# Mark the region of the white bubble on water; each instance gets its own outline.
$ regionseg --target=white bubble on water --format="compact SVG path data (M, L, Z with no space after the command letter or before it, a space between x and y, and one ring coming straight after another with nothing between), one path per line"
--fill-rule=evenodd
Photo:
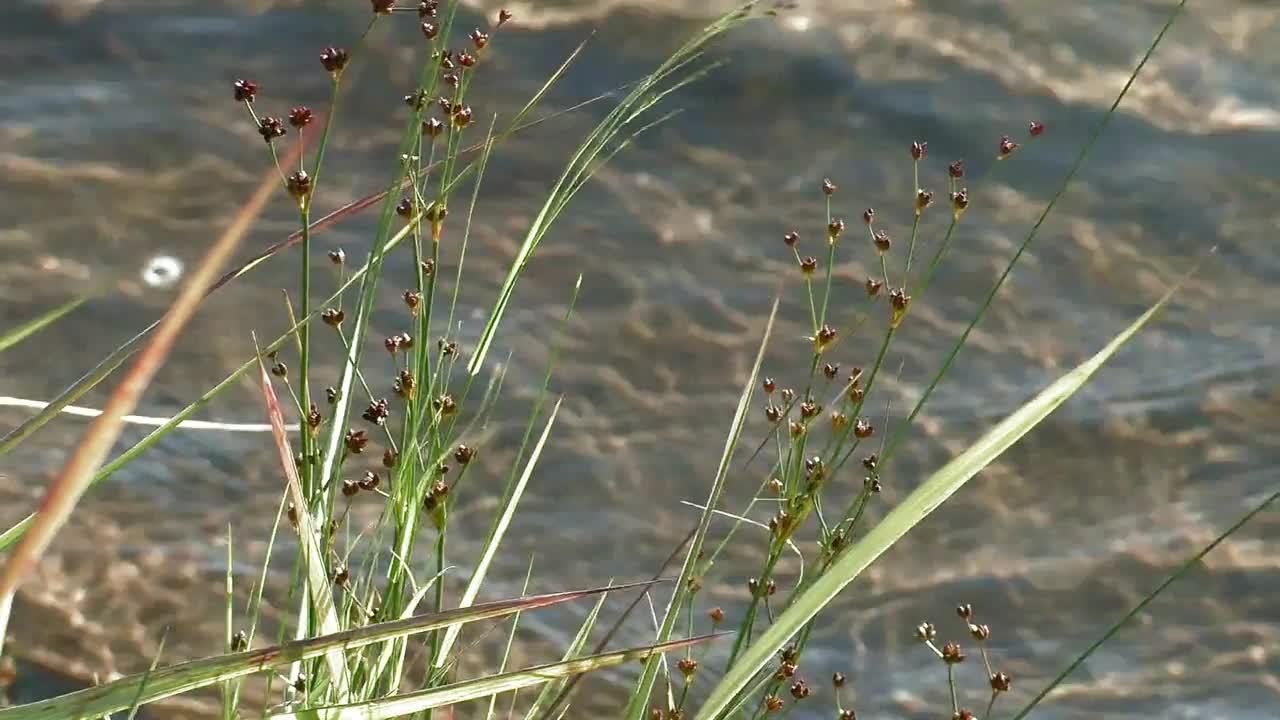
M142 279L147 286L160 289L172 287L182 276L184 267L181 261L171 256L160 255L150 259L144 267L141 274Z

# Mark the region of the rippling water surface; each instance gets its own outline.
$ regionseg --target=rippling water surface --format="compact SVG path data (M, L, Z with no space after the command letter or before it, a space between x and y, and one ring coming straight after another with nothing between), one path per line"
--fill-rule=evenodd
M908 143L929 140L922 184L944 190L946 162L966 157L971 179L987 174L1000 134L1023 138L1028 120L1046 121L1049 132L970 190L972 203L946 264L894 346L880 399L896 419L916 400L1121 87L1173 3L1022 0L817 1L733 35L710 53L727 64L677 98L685 112L642 138L580 194L533 260L492 357L510 362L500 422L457 521L459 572L478 547L576 276L585 278L556 383L565 409L494 575L493 594L517 593L533 547L538 591L650 575L697 516L681 501L703 499L772 297L782 281L784 317L766 367L783 385L803 382L808 305L781 232L797 226L816 255L824 221L820 179L836 179L835 211L853 220L870 205L896 238L908 235L913 188ZM1012 705L1023 701L1166 574L1277 485L1280 423L1276 230L1280 224L1280 9L1264 1L1191 2L922 415L873 510L878 515L995 421L1104 343L1213 246L1219 249L1166 312L1081 393L872 567L825 615L805 669L820 691L797 716L830 717L829 671L848 671L862 717L940 717L947 702L944 672L909 636L923 618L957 636L951 606L972 601L993 629L994 661L1016 677ZM257 79L263 113L324 104L328 81L315 59L320 47L350 43L366 23L364 2L16 1L0 10L0 318L10 327L99 282L113 292L1 358L0 394L47 399L164 309L173 291L147 288L139 272L157 254L194 262L266 168L262 145L229 93L234 77ZM166 627L169 659L206 655L220 648L227 523L234 525L243 589L253 582L281 488L266 436L177 433L91 493L19 600L12 642L25 658L83 679L146 668ZM1043 717L1276 717L1280 703L1280 521L1272 511L1239 533L1090 661L1045 706ZM511 116L580 40L595 31L583 55L544 106L559 110L640 77L727 3L592 1L513 5L518 21L495 41L471 97L478 116ZM599 103L513 138L490 164L468 254L461 337L473 339L514 250L572 147L608 108ZM421 42L408 15L376 30L345 100L319 204L328 209L383 184ZM177 410L252 355L252 333L274 338L285 324L280 289L295 287L295 252L271 261L209 300L139 412L159 416ZM64 417L4 459L0 521L29 512L86 423ZM833 312L846 325L864 307L860 282L877 266L863 235L852 231L836 272ZM709 578L708 601L740 609L764 539L743 536ZM519 661L553 658L586 609L538 615ZM209 407L206 418L259 423L261 403L248 379ZM392 260L374 335L400 330L395 290L410 283L410 262ZM322 234L316 243L361 257L374 222L364 217ZM245 255L292 231L291 215L281 202L258 224ZM880 331L872 327L837 351L845 367L872 363ZM610 707L630 676L597 677L581 704ZM761 478L749 471L733 478L729 507L741 507ZM963 666L971 704L984 701L980 671ZM925 223L926 252L940 242L945 210ZM499 7L487 1L465 12L464 28ZM832 504L842 507L857 487L832 487ZM28 412L4 408L5 430ZM755 416L747 437L757 443L765 421ZM202 699L170 712L200 716ZM641 641L646 627L634 623L622 639Z

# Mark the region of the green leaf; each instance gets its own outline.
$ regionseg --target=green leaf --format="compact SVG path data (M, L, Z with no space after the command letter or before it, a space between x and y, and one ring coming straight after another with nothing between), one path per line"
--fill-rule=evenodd
M77 308L92 296L85 295L74 299L0 336L0 352L4 352L63 317Z
M691 541L676 586L656 638L660 642L670 637L686 595L690 580L694 575L704 542L725 484L733 456L743 430L778 308L778 300L775 299L768 318L756 359L741 395L710 493ZM647 660L636 690L632 694L624 716L632 720L639 720L648 707L650 695L658 674L658 659L655 655Z
M487 575L487 571L499 547L548 438L562 403L558 400L553 408L541 434L526 463L523 471L500 514L496 520L479 561L465 590L459 607L469 607L476 599ZM442 667L449 660L451 648L456 641L461 628L456 626L446 632L435 662L436 667Z
M190 661L46 700L0 710L0 720L63 720L101 716L127 709L135 702L144 704L257 672L320 656L334 648L349 650L459 624L503 617L517 612L546 607L604 592L645 586L652 583L639 582L602 588L545 594L481 604L468 608L428 614L361 627L326 636L295 641L271 647Z
M1030 431L1086 383L1106 361L1162 308L1176 290L1177 285L1090 359L1053 383L1039 394L989 431L975 443L936 472L892 511L864 537L845 551L825 574L815 580L739 659L720 682L694 717L703 720L720 717L757 674L798 631L824 608L867 567L975 475Z
M584 621L562 657L562 662L571 661L581 653L594 628L607 595L602 594ZM525 716L525 720L534 720L539 717L543 709L555 699L563 682L554 682L546 685L535 699Z
M397 717L420 711L488 697L608 667L705 642L724 634L703 636L646 647L630 649L559 662L499 675L456 683L439 688L401 695L355 704L289 712L270 715L270 720L378 720Z

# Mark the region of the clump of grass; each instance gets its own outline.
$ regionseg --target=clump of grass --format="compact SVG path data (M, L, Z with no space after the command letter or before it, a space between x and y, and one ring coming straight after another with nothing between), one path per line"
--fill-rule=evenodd
M264 142L270 176L167 317L120 348L0 444L5 453L140 350L139 361L52 489L42 510L0 535L0 548L17 546L0 579L5 615L18 583L90 485L126 465L256 366L283 480L275 528L288 526L297 543L288 601L294 609L270 646L259 635L268 566L261 567L247 607L237 608L229 536L224 655L172 665L58 698L0 711L1 718L98 717L201 688L220 686L223 717L334 718L432 717L432 710L486 697L493 718L499 695L541 686L524 713L527 719L564 716L582 672L643 660L639 680L617 714L631 719L781 715L820 693L803 658L819 612L872 561L1081 387L1168 299L1168 294L1084 364L1055 382L924 482L873 527L865 526L907 432L1105 126L1104 120L915 406L893 423L893 409L875 402L898 335L926 293L973 201L963 161L931 170L927 141L907 145L915 182L902 199L909 213L904 238L891 233L884 215L869 207L846 221L836 181L815 183L827 206L816 233L798 228L781 237L807 306L806 374L783 382L765 375L763 364L779 304L775 301L697 525L670 556L682 561L649 646L587 651L606 593L652 589L660 579L480 603L489 571L534 473L561 406L548 392L560 347L555 343L541 389L532 406L481 552L462 594L452 596L445 581L453 558L449 530L459 497L469 491L504 375L482 373L527 262L592 172L666 115L652 112L663 100L710 69L700 57L707 42L745 22L778 11L749 4L714 22L628 91L569 159L523 239L475 346L466 348L454 323L472 222L490 156L517 130L577 55L577 50L513 118L504 121L468 104L470 88L485 78L486 59L514 16L502 10L486 28L459 29L457 3L372 1L370 23L348 48L331 46L318 51L318 69L331 77L330 103L323 112L282 102L249 79L237 79L230 91ZM292 246L298 248L298 281L286 305L291 327L224 380L109 464L102 463L121 423L199 300ZM416 23L424 42L417 86L405 96L404 125L385 188L318 219L312 212L323 197L326 149L338 123L345 76L372 31L400 21ZM493 674L458 680L462 626L589 597L597 603L558 662L512 671L505 654ZM216 270L265 202L278 189L297 209L298 232L214 281ZM729 542L760 545L758 572L742 580L748 601L739 609L700 606L701 591ZM312 236L337 221L376 206L379 220L368 248L318 255ZM877 272L858 284L866 306L852 317L832 304L840 251L871 252ZM391 258L415 268L412 286L392 289L401 304L398 330L373 337L369 317L385 290L382 269ZM985 643L991 633L964 604L956 610L982 661L987 719L1013 679L991 666ZM954 673L966 654L956 641L938 645L934 626L923 623L916 637L946 665L952 717L970 718ZM1045 133L1045 125L1032 121L1023 140L1005 135L992 142L990 173ZM730 480L758 479L753 500L733 513L720 507ZM260 672L268 677L265 707L246 709L240 681ZM829 488L852 473L859 489L846 505L832 507ZM837 717L856 717L842 695L850 680L837 671L830 682ZM71 305L0 340L1 351L75 307ZM742 459L737 450L757 412L764 420L754 452ZM939 212L950 214L945 230L930 250L923 220ZM879 326L871 354L858 358L852 340ZM565 324L572 317L582 279L566 291ZM718 543L710 544L712 521L732 520ZM452 278L442 274L444 251L459 258ZM322 377L326 352L338 360L337 377ZM716 682L707 694L695 691L695 679L713 674ZM797 573L781 572L787 555L797 556Z

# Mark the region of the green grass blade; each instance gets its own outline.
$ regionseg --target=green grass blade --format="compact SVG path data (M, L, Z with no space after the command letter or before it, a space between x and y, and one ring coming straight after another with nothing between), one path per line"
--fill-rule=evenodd
M542 608L605 592L629 589L653 584L647 581L614 586L545 594L506 600L355 628L332 635L295 641L266 648L190 661L154 671L148 678L141 674L45 700L0 710L0 720L62 720L100 716L126 709L133 703L141 685L145 685L139 703L144 704L212 685L222 681L320 656L332 648L354 649L376 643L448 627L457 624L500 618L519 612Z
M580 655L594 629L604 602L607 596L602 594L578 630L562 658L562 662L568 662ZM526 714L524 720L533 720L540 717L544 711L558 694L564 682L558 681L545 684Z
M772 330L779 302L776 297L769 314L757 356L740 398L714 481L697 527L690 542L678 580L657 635L657 641L661 642L670 637L685 599L690 580L694 574L703 545L726 482L732 459L742 433ZM624 716L630 720L640 720L646 711L659 668L659 656L651 656L646 662L637 687L630 699Z
M1238 520L1230 527L1186 561L1181 567L1171 574L1076 658L1028 703L1025 707L1014 716L1013 720L1022 720L1051 692L1098 649L1125 626L1167 588L1199 565L1200 561L1220 544L1280 498L1280 492L1274 492Z
M478 595L487 575L488 570L500 546L512 518L536 466L539 458L551 431L562 402L557 400L513 490L496 520L479 561L465 589L459 607L470 607ZM442 667L449 661L449 654L461 630L460 626L455 626L446 632L435 662L436 667Z
M0 336L0 353L7 350L60 319L77 308L89 299L92 295L82 295Z
M705 28L641 81L592 131L575 152L556 181L545 203L531 224L498 293L498 298L480 335L476 349L468 363L467 372L472 377L478 374L483 365L516 286L531 256L568 199L583 180L599 167L592 162L605 146L631 121L635 119L634 111L644 104L654 86L697 52L700 47L745 19L747 5L723 17Z
M719 718L758 673L792 637L867 567L975 475L1035 427L1078 390L1131 338L1162 308L1179 286L1174 286L1157 302L1090 359L1056 381L988 432L971 446L936 472L892 511L869 533L839 556L831 568L803 591L758 640L750 646L720 682L694 717L700 720Z
M439 688L380 699L358 704L275 714L270 716L271 720L379 720L483 698L541 684L691 646L723 635L707 635L657 645L618 651L550 664L485 678L461 682Z

